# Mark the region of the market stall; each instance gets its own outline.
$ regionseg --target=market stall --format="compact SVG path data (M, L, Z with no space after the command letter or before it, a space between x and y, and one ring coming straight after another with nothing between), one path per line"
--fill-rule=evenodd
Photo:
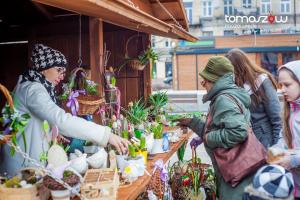
M170 122L166 118L167 112L165 106L167 101L165 92L151 95L151 63L157 59L157 55L150 46L150 34L154 34L174 38L192 41L197 39L187 32L188 26L183 6L181 0L167 1L150 0L146 1L97 1L77 0L71 1L49 0L37 0L35 1L23 1L20 5L9 1L2 6L0 27L1 31L0 51L2 55L1 82L7 98L1 98L1 108L9 98L8 91L12 91L20 73L33 64L30 60L30 53L36 43L43 43L61 51L66 57L69 66L63 88L60 92L61 107L67 112L94 122L111 127L113 132L123 138L130 140L128 155L116 155L116 151L110 147L101 149L90 141L72 139L68 146L68 150L61 148L64 142L56 126L50 125L44 122L43 131L52 135L50 149L40 155L40 160L32 159L26 152L26 142L24 138L25 150L19 147L16 134L20 132L26 138L24 127L31 118L27 114L19 116L17 110L10 105L5 107L2 114L3 129L0 135L8 135L1 139L2 145L9 145L12 149L12 155L18 154L27 159L35 167L40 168L41 172L34 169L23 170L16 177L7 177L2 183L1 199L32 198L39 190L39 199L48 194L40 191L40 184L50 190L53 199L70 195L70 191L80 198L88 197L93 198L106 199L110 196L114 199L136 199L140 193L145 191L151 181L150 173L153 173L154 164L162 158L163 165L188 139L191 133L182 135L182 131L177 128L173 131L166 130L166 126L171 126ZM29 196L20 196L19 190L23 189ZM12 59L12 54L18 55L18 59ZM47 168L39 162L44 162L48 164ZM67 166L71 166L72 170L67 170ZM55 177L55 172L60 175ZM121 183L125 184L119 188Z

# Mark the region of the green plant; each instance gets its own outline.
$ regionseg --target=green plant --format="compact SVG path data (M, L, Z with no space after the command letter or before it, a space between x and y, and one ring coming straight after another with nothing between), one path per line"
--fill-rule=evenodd
M86 94L93 95L98 95L98 91L97 89L98 83L97 85L94 81L86 79L84 87L84 90L88 93Z
M136 150L135 146L131 145L128 145L129 155L130 158L136 158L137 154L136 155Z
M146 138L143 136L142 136L139 141L139 142L134 144L133 146L134 146L136 152L148 150L146 148Z
M60 146L66 153L69 151L70 147L69 145L65 145L63 144L63 140L59 140L58 142L58 135L56 136L54 138L54 135L56 135L55 131L58 131L57 127L53 127L52 130L52 137L50 142L49 140L49 148L54 145L56 144ZM50 126L48 122L48 121L45 120L43 123L43 130L45 135L49 133L50 131ZM46 162L48 159L48 151L44 151L40 154L39 159L42 162ZM58 134L58 132L56 133Z
M141 64L146 65L149 61L150 59L153 62L157 61L159 56L158 55L153 49L154 48L150 47L148 49L144 51L141 55L138 56L138 58L141 63Z
M93 146L93 142L89 141L85 141L85 144L83 145L88 146Z
M167 92L158 92L154 94L153 94L149 97L150 111L152 116L156 116L161 113L161 108L165 106L168 102L168 99Z
M132 60L136 60L137 59L141 64L142 65L146 65L150 61L151 61L153 66L154 62L158 60L159 56L153 49L154 48L150 47L148 48L136 58L125 57L125 59L124 63L120 66L119 65L118 74L124 66L130 61Z
M12 136L11 140L14 145L17 146L17 138L16 133L20 132L22 136L24 144L25 152L27 151L27 144L25 135L25 131L24 131L29 119L30 119L30 115L26 113L25 114L21 114L15 109L6 104L3 109L2 111L2 115L0 118L0 123L2 123L2 128L3 126L4 130L0 132L2 135L6 135L11 134ZM16 149L12 147L10 151L11 156L14 156L15 150Z
M203 119L205 119L205 114L201 112L192 112L190 113L178 114L170 115L170 113L167 117L167 120L170 121L172 121L183 118L191 118L195 117Z
M63 83L62 89L63 87L63 92L59 97L58 96L59 100L63 101L67 100L72 91L77 90L82 90L86 92L86 94L91 95L98 95L98 90L97 88L98 84L91 80L87 79L86 78L84 73L83 75L79 75L82 77L76 81L76 79L75 75L70 76L68 82L64 84Z
M145 105L142 100L142 99L139 100L133 103L129 103L128 110L125 110L126 114L126 117L132 124L137 125L138 125L147 121L149 109L145 107Z
M163 137L163 125L161 124L152 124L151 127L152 128L150 128L154 135L154 139L162 139Z

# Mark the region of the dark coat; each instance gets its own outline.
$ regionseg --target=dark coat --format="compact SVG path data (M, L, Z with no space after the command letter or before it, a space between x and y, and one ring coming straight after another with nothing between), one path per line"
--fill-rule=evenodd
M260 103L256 106L252 103L250 108L251 116L251 123L255 134L259 141L267 148L277 143L279 136L280 131L282 127L280 114L281 110L280 103L276 90L273 86L269 78L266 78L260 86L259 90L266 94L267 99L265 100L261 99ZM254 95L251 95L252 100Z

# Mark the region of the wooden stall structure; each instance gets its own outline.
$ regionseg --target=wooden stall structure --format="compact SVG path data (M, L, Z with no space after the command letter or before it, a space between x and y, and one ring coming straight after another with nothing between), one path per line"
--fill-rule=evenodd
M96 0L92 1L88 0L74 0L70 1L58 0L21 0L23 1L14 0L3 2L0 9L0 55L1 59L0 78L2 83L12 90L16 84L18 77L25 69L31 65L30 56L32 47L36 43L42 43L56 49L60 50L66 56L68 61L69 71L78 66L79 55L81 55L82 67L90 70L92 80L100 84L100 89L103 93L104 48L112 53L107 65L112 66L117 70L124 62L126 50L131 56L137 56L150 45L150 35L152 34L191 41L196 41L196 38L188 33L188 24L183 5L181 0ZM117 85L120 89L122 106L126 106L131 101L142 97L146 98L151 92L151 70L149 65L142 71L132 70L125 66L117 75ZM127 50L125 48L127 40L134 35L139 35L128 46ZM4 104L0 101L0 106Z
M104 87L103 73L106 69L104 61L105 51L110 51L111 55L106 67L112 66L117 73L117 85L121 92L121 105L126 107L130 101L136 100L142 97L146 99L151 93L151 69L149 64L143 71L133 70L126 66L119 70L120 66L124 63L126 53L135 58L150 45L150 38L152 34L195 42L198 39L188 33L188 24L182 0L66 0L11 0L2 2L0 9L0 80L9 90L13 91L19 75L32 65L30 58L32 47L37 43L42 43L60 51L66 56L68 63L68 73L79 65L89 71L92 80L99 84L99 90L103 95ZM163 159L167 159L180 147L176 144L172 149ZM142 182L145 184L150 181L148 177L144 177ZM4 103L4 98L0 97L0 108ZM125 195L123 199L129 199L122 190L119 195ZM134 36L131 43L127 41ZM188 140L185 136L182 141ZM138 196L138 190L134 195Z

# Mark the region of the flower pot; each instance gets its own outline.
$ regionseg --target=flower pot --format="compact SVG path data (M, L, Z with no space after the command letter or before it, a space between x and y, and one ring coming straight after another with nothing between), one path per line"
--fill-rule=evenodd
M152 152L151 151L153 147L154 142L154 138L153 133L149 133L151 134L145 136L146 140L146 147L148 152Z
M83 146L84 153L91 154L97 153L99 151L99 147L97 146L94 145L90 146Z
M107 152L103 149L105 148L101 148L98 152L94 154L87 158L87 161L90 166L95 169L102 168L100 167L106 168L107 166Z
M122 171L123 171L126 164L126 160L124 159L128 156L124 155L116 155L116 159L118 168Z
M152 154L164 153L163 148L163 139L154 139L153 146L151 151L151 155Z
M138 155L142 156L144 161L145 166L147 163L147 159L148 151L147 150L145 151L138 151L137 154Z
M138 176L143 176L144 174L145 168L144 161L144 157L140 155L135 158L128 160L126 160L126 164L125 164L126 166L124 167L131 165L135 165L137 169L137 172Z
M50 191L51 193L52 199L55 200L70 200L70 191L68 190L52 190Z

